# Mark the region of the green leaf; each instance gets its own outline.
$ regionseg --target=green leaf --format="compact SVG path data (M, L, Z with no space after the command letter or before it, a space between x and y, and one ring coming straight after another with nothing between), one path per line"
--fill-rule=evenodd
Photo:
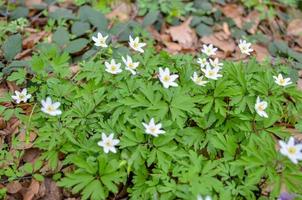
M25 7L18 7L12 12L11 13L10 19L13 20L20 18L27 17L29 13L29 9Z
M69 20L67 19L76 19L76 16L71 12L73 11L63 8L59 8L57 9L53 12L51 12L49 13L49 17L53 18L57 20L65 19Z
M90 24L85 22L77 22L79 21L76 22L73 24L71 29L72 33L73 34L77 36L80 36L84 34L88 31L90 30Z
M8 78L7 80L12 81L16 81L16 84L19 85L25 82L27 71L26 73L26 69L19 69L17 72L13 72Z
M80 51L86 47L86 45L90 42L86 39L82 38L78 39L77 39L70 42L65 49L66 52L71 53L75 53Z
M157 10L150 10L146 16L144 18L143 22L143 26L146 26L144 27L151 25L157 20L159 13L159 11Z
M98 28L99 31L102 31L107 30L108 22L108 21L104 15L101 12L97 11L89 6L82 6L79 10L79 16L81 20L90 22L93 26Z
M211 27L202 23L201 23L196 27L196 31L197 33L200 37L204 36L211 35L213 32Z
M57 43L58 45L63 46L68 44L69 42L69 34L66 28L62 27L58 27L58 28L53 35L53 41Z
M8 37L3 44L2 49L4 53L4 57L8 60L10 61L11 60L20 52L21 52L22 48L22 39L20 34L16 34Z

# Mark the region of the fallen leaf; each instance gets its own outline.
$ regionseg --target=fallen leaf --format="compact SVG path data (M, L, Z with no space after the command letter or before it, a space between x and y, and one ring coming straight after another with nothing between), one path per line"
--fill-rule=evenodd
M8 183L6 187L8 193L13 194L17 193L22 189L22 185L17 181L13 181L13 182Z
M222 11L225 16L231 18L235 23L237 27L242 28L243 24L242 15L244 12L244 8L242 6L235 4L227 4L221 8Z
M23 161L29 163L34 163L37 158L38 158L41 153L41 151L39 149L35 148L29 148L31 149L26 149L22 158Z
M165 31L170 34L172 38L172 40L178 42L182 48L187 49L191 48L195 46L197 41L197 37L195 31L190 28L190 26L189 26L192 19L192 17L190 17L184 22L180 25L171 27Z
M225 22L223 24L223 30L226 35L231 36L231 32L230 32L228 24Z
M42 5L40 4L47 5L46 3L41 0L25 0L25 2L24 2L26 7L31 8L33 8L37 5Z
M260 45L254 44L252 46L252 50L253 48L256 54L256 57L257 61L262 62L260 61L266 60L264 59L270 56L270 54L266 47Z
M110 19L117 19L122 22L127 21L128 21L131 15L132 10L132 6L131 5L124 2L123 3L119 3L114 9L113 7L113 11L107 14L106 17Z
M302 33L302 19L296 19L292 20L288 25L287 30L287 35L299 36L300 35L301 37Z
M220 32L209 36L205 36L201 38L201 41L206 44L212 44L225 52L226 54L230 54L231 53L235 50L236 46L236 45L233 39L228 37L224 32Z
M260 22L260 15L258 11L257 10L253 10L253 11L248 14L248 15L244 20L245 22L252 23L252 25L250 29L248 29L248 32L252 34L255 34L257 30L257 28Z
M27 136L25 131L21 131L19 135L18 136L19 142L16 146L16 149L21 149L19 150L27 149L31 148L33 145L33 141L36 139L37 135L36 133L32 132L31 131L28 137L28 134Z
M23 200L33 200L34 197L37 193L38 195L40 185L39 182L34 179L33 178L29 187L28 187L23 195Z
M172 42L166 42L164 41L165 46L167 47L167 51L171 53L175 53L180 51L182 50L182 46L180 44Z
M45 31L41 31L43 32L39 32L32 34L30 34L29 37L25 38L22 43L24 49L29 49L33 48L35 44L39 42L43 37L47 35L47 32Z
M43 200L58 200L62 199L63 193L62 195L62 191L53 180L49 178L45 178L45 180L41 183L38 195L41 199L43 196Z

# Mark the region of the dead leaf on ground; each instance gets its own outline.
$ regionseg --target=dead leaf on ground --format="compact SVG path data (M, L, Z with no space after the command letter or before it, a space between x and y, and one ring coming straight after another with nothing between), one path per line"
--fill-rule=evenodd
M302 141L302 133L296 129L292 128L287 128L286 130L290 132L294 137L296 139L300 141Z
M183 47L185 49L193 49L197 42L197 36L195 31L190 28L190 26L189 26L192 19L192 17L190 17L184 22L180 25L171 27L165 31L170 34L172 38L172 40L178 42L182 48Z
M23 194L23 200L33 200L34 196L38 194L40 185L40 183L34 179L32 179L30 186L27 188Z
M107 14L106 17L110 19L117 19L122 22L129 20L130 16L131 16L132 8L131 4L128 4L124 2L123 3L117 4L117 5L114 9L113 7L113 11Z
M231 33L228 25L225 21L222 26L224 32L227 36L231 36Z
M38 194L37 196L38 196L44 200L61 200L63 195L61 190L54 181L49 178L45 178L45 180L41 183Z
M234 4L226 4L226 5L221 8L223 9L221 9L224 15L232 19L234 19L233 20L237 26L237 27L242 28L243 24L242 16L244 12L244 8L240 5Z
M166 50L170 53L174 53L178 52L182 50L182 46L180 44L173 42L167 42L165 41L163 42L167 48Z
M252 46L252 50L253 48L256 54L256 57L257 61L262 62L260 61L266 60L264 59L270 56L270 54L266 47L256 44L253 44Z
M299 36L300 35L301 37L302 33L302 19L296 19L292 20L288 25L287 30L287 35Z
M41 31L43 32L39 32L32 34L30 34L30 36L24 39L22 43L24 49L29 49L33 48L35 44L39 42L43 37L47 35L47 32L45 31Z
M36 139L37 135L36 133L32 132L30 132L29 136L28 134L27 136L25 131L21 131L21 132L18 136L19 141L20 141L17 146L16 144L16 149L21 149L19 150L27 149L31 148L33 145L33 141Z
M31 8L33 8L37 5L42 5L40 4L48 5L46 3L41 0L25 0L25 2L24 2L26 7Z
M219 32L209 36L205 36L201 38L201 41L206 44L212 44L225 52L226 55L228 55L232 53L235 50L236 46L236 45L233 39L228 37L224 32Z
M8 183L6 187L6 188L8 192L8 193L13 194L17 193L22 189L22 185L17 181L13 181L13 182Z
M248 29L248 32L252 34L255 34L257 30L257 28L260 22L260 15L258 11L257 10L253 10L253 11L249 13L247 17L246 17L244 21L249 22L247 23L252 23L252 25L250 29Z
M29 163L34 163L37 158L38 158L41 153L41 151L39 149L35 148L29 148L31 149L26 149L24 154L22 158L23 161Z

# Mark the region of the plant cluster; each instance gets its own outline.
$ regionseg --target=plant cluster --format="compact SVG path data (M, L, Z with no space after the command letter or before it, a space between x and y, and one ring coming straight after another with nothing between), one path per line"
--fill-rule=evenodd
M151 42L142 43L138 37L129 37L129 48L119 51L120 44L116 43L109 44L110 36L99 33L91 38L99 50L95 56L79 63L78 70L72 74L69 66L70 56L56 45L43 45L31 61L29 69L20 69L15 79L20 86L27 86L27 90L17 91L5 100L14 101L14 108L1 107L2 114L7 118L22 112L22 104L30 104L33 110L29 116L19 114L28 138L31 131L39 135L33 144L44 152L34 166L28 164L26 173L9 175L7 170L12 169L7 161L7 155L2 155L4 166L0 171L0 177L14 177L34 173L39 180L46 173L41 170L42 162L46 163L60 186L70 188L73 193L81 193L82 199L106 199L110 196L119 195L126 190L130 199L218 199L269 199L279 197L282 188L300 198L302 179L300 171L302 155L301 146L291 137L287 143L290 134L286 131L286 126L296 126L302 115L302 94L288 78L284 78L288 72L282 68L273 68L267 63L259 63L252 59L247 62L219 62L215 55L217 49L212 45L204 45L201 56L197 61L192 55L182 55L172 56L165 52L156 53ZM240 41L239 47L242 53L249 55L252 50L248 42ZM268 192L268 197L260 194L264 191Z

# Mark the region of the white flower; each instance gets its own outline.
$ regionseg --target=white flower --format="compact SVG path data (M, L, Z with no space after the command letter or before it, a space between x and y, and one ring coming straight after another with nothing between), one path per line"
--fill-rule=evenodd
M25 87L21 92L17 91L15 91L15 95L12 96L12 97L16 102L18 104L23 101L24 103L28 102L26 101L31 98L31 94L27 94L27 90Z
M278 77L274 76L272 77L275 79L275 83L281 86L286 86L292 84L291 80L290 78L286 78L284 79L281 73L280 75L279 73Z
M216 68L220 68L220 70L222 65L223 67L223 63L220 63L218 58L213 59L215 60L209 59L209 60L212 67Z
M198 72L194 72L192 77L191 78L193 82L200 86L204 86L208 81L204 81L203 78L203 76L201 76L199 77L197 73Z
M61 115L62 113L62 111L58 109L60 106L61 105L60 102L52 102L51 98L49 97L47 97L46 100L42 100L41 102L42 106L41 111L52 116Z
M152 136L156 137L161 134L165 133L164 129L163 131L162 129L161 131L162 125L161 123L155 124L154 119L155 118L151 118L151 119L149 123L150 124L142 123L145 128L145 133L148 134L152 135Z
M197 63L200 64L200 67L203 68L208 65L209 65L209 64L206 58L198 58Z
M197 198L197 200L212 200L212 198L210 196L206 196L204 199L201 195L198 195Z
M133 41L133 37L132 39L131 35L129 35L129 46L136 51L143 53L145 51L141 48L143 47L147 44L145 43L140 43L139 41L139 37L136 37Z
M262 117L268 118L268 116L266 112L265 111L266 107L267 109L268 103L265 101L261 101L260 97L258 96L256 101L255 108L255 109L259 116L260 115Z
M92 40L96 43L93 45L100 47L108 47L108 44L107 46L106 41L108 37L108 35L104 37L103 36L99 31L97 34L97 37L93 36L92 35Z
M239 43L239 45L238 45L241 52L241 53L245 54L250 55L250 52L254 51L253 50L251 47L251 43L248 43L244 40L240 40Z
M122 72L122 69L119 67L121 67L121 63L115 63L115 60L113 59L112 58L111 63L105 62L106 69L104 70L112 74L118 74Z
M179 75L175 74L170 75L170 72L168 68L165 68L165 70L161 69L163 68L159 68L159 78L165 88L169 88L170 86L177 87L178 85L178 84L174 82L178 77L178 76Z
M116 149L115 146L121 141L117 139L113 139L114 135L112 132L108 137L107 137L105 133L102 133L102 140L97 143L100 147L103 147L103 149L106 154L110 151L114 153L116 153Z
M131 57L127 55L127 59L126 60L123 56L122 59L123 61L126 66L125 69L129 71L134 75L136 74L136 73L135 69L139 66L139 62L133 62Z
M210 79L216 80L221 77L223 76L220 74L218 74L220 69L221 68L211 68L211 66L207 65L205 69L204 68L200 69L204 72L206 77Z
M295 146L295 142L293 137L290 137L288 143L286 143L283 141L279 141L280 147L281 145L280 153L287 157L295 164L299 163L298 162L298 160L302 160L302 144L296 144Z
M200 50L208 56L211 56L216 54L217 48L216 48L211 44L208 45L208 46L204 44L203 47L203 48L204 49Z

